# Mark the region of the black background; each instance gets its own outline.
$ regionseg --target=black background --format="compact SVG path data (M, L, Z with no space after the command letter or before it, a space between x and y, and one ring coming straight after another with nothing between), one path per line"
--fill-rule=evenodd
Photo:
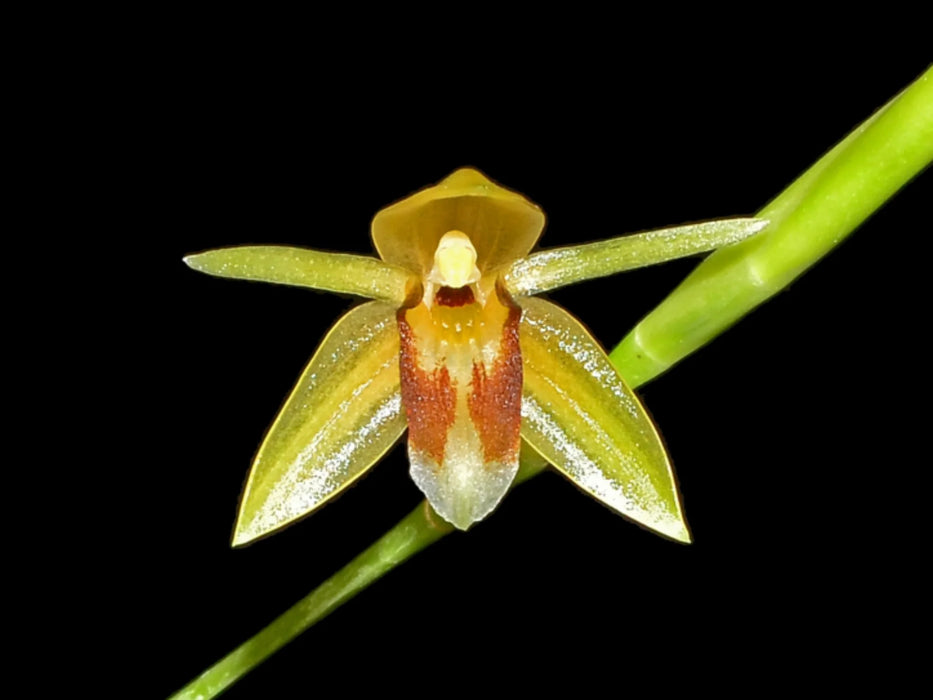
M209 278L183 266L183 254L226 245L277 243L370 254L368 223L380 208L469 164L541 205L549 219L541 245L555 246L703 219L751 214L925 68L922 63L878 67L845 59L806 69L744 61L682 62L668 69L608 50L567 60L499 65L482 55L437 73L437 55L385 66L375 57L358 71L342 56L311 56L302 48L238 41L238 52L164 45L137 71L102 146L112 166L112 207L100 226L119 235L98 248L107 269L92 316L104 333L96 368L107 406L89 418L110 436L95 454L102 477L92 515L105 556L98 566L104 607L117 615L100 660L124 658L133 697L164 697L243 641L353 557L420 502L401 445L343 496L286 531L237 551L228 547L240 489L263 433L325 332L355 301L313 291ZM736 668L765 684L812 670L829 679L837 668L874 655L882 638L910 611L925 497L913 483L927 462L902 396L922 391L923 347L915 333L928 314L917 240L929 236L929 185L915 181L808 274L712 343L640 391L672 454L695 544L685 547L652 535L605 509L555 474L545 474L510 494L493 515L466 534L453 534L414 558L324 620L240 683L229 698L305 697L330 684L356 692L388 689L438 693L504 683L527 688L570 679L580 687L628 686L632 674L662 685L672 676L730 684ZM696 264L688 259L558 291L550 297L574 313L610 348Z

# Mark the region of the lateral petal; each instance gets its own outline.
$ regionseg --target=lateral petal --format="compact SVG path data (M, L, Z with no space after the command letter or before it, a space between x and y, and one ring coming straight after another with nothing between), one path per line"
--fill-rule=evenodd
M243 246L211 250L186 256L183 261L193 269L215 276L275 283L355 295L390 302L398 306L405 300L410 286L418 282L410 272L372 257L319 251L285 246Z
M676 540L689 543L690 536L684 519L672 469L661 440L645 410L610 362L605 353L581 324L560 307L540 299L528 298L521 301L523 312L520 328L524 373L522 438L579 487L613 509L646 527Z
M407 425L401 405L398 363L399 349L398 329L393 307L379 302L369 302L355 308L342 317L330 331L312 358L268 432L254 461L242 497L232 544L240 545L267 534L309 513L339 493L363 474L398 440Z
M705 252L741 241L766 227L769 221L753 218L718 220L663 229L624 236L582 245L542 250L512 263L503 276L506 286L513 295L520 296L535 294L559 287L632 269Z

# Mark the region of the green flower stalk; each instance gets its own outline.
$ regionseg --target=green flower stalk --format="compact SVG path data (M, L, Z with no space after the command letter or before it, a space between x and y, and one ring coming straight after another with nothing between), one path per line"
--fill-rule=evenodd
M795 278L837 244L933 159L933 71L929 71L851 134L759 213L770 225L763 233L712 255L689 278L635 328L610 355L617 372L633 387L650 380L702 345ZM329 580L174 696L188 698L215 696L295 636L387 572L454 528L424 504ZM511 294L530 293L593 275L599 265L583 262L581 274L573 271L577 253L565 253L561 265L537 267L534 254L510 263L504 276ZM409 300L413 286L401 275L375 267L379 272L373 278L378 289L397 289L389 297L397 301L402 289ZM538 452L522 449L516 484L542 470L547 465ZM459 257L438 273L440 281L472 278L471 266L460 267ZM612 258L611 251L604 250L590 262ZM300 277L303 264L292 269ZM625 247L622 239L609 245ZM368 281L353 282L365 289ZM586 437L579 441L588 450Z

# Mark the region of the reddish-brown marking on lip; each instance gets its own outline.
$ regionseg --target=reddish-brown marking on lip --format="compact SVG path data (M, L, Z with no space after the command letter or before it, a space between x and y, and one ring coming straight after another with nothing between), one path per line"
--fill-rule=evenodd
M442 464L449 430L455 420L456 394L446 366L427 372L419 366L414 334L406 318L406 308L397 312L397 320L400 332L400 380L402 400L408 421L409 443L412 448L426 453L438 467Z
M520 447L521 403L523 375L521 352L519 341L519 324L521 317L521 310L503 289L496 288L499 299L509 310L502 332L502 336L496 361L488 372L482 363L474 362L472 376L472 392L469 398L470 415L482 443L485 463L497 462L504 465L515 463Z
M468 286L457 288L453 288L444 286L439 288L435 294L434 303L441 306L454 307L460 307L474 302L475 298L472 289Z

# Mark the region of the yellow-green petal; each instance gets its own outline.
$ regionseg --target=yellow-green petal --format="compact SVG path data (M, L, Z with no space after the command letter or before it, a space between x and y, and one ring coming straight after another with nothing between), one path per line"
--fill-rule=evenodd
M327 252L284 246L244 246L212 250L187 256L183 260L191 268L215 276L275 283L349 294L385 301L398 305L404 301L411 285L418 284L411 272L372 257Z
M656 230L582 245L543 250L512 263L503 276L506 286L513 296L530 295L589 279L605 276L632 269L709 251L741 241L766 227L767 220L751 218L717 220Z
M521 299L523 311L520 333L524 370L522 438L576 485L608 506L645 527L678 541L689 542L690 536L684 519L671 465L657 432L641 404L610 363L605 353L581 324L561 308L541 299Z
M233 540L233 545L240 545L267 534L309 513L336 495L363 474L396 442L406 428L406 422L401 403L399 372L399 338L394 308L381 302L368 302L350 311L333 327L311 360L269 431L254 461L242 498Z
M541 209L518 193L503 188L472 168L461 168L436 185L420 191L378 212L372 222L372 235L375 246L383 260L410 270L421 276L428 276L434 261L434 255L441 237L449 231L461 231L469 237L477 253L476 265L483 274L493 271L529 253L544 228L545 217Z

